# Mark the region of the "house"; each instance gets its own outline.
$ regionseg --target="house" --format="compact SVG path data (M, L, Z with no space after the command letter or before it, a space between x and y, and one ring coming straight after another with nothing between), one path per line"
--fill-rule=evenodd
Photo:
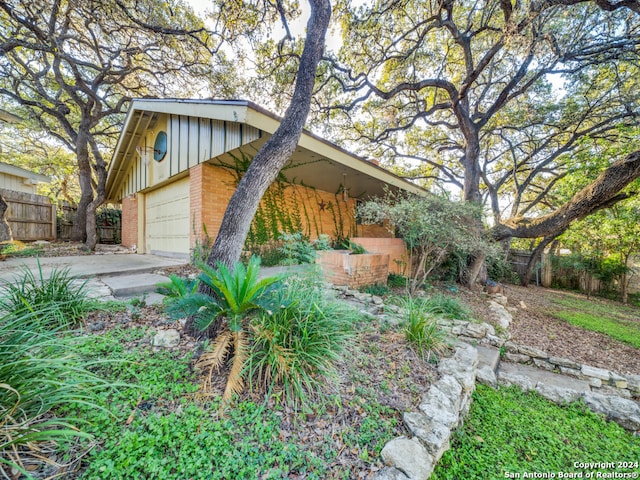
M36 194L36 191L38 183L50 183L50 178L10 164L0 162L0 189L10 190L16 192L21 192L29 194Z
M107 201L122 203L122 245L137 248L138 252L174 256L187 256L192 248L207 235L215 239L228 202L240 178L255 154L280 124L280 118L250 102L233 100L133 99L109 168L107 184ZM312 239L324 233L336 238L358 237L392 237L388 229L381 225L360 225L355 213L357 201L384 194L385 189L424 193L422 189L369 161L359 157L305 130L294 154L264 198L253 222L248 242L257 246L267 244L276 238L280 231L301 231Z

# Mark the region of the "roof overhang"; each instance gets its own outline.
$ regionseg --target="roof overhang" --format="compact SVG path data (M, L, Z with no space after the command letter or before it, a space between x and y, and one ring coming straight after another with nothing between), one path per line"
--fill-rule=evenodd
M110 164L107 186L107 198L112 201L116 200L118 189L135 154L135 147L143 134L160 114L180 115L242 123L261 130L264 134L257 140L238 149L246 152L255 153L279 127L281 118L250 102L239 100L192 100L170 99L133 99L130 105L123 129ZM351 197L360 198L383 195L385 189L402 190L425 196L426 190L361 157L354 154L310 132L305 130L292 157L284 168L283 173L288 180L322 190L336 193L345 187ZM212 161L233 164L232 156L225 152Z
M40 183L50 183L51 179L49 177L35 173L25 169L12 165L0 162L0 173L4 173L10 175L25 179L28 182L33 184Z

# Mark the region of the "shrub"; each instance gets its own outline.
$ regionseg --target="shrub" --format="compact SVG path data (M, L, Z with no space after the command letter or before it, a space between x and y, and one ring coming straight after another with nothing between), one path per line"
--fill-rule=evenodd
M326 234L320 234L319 237L312 242L313 248L317 251L328 250L332 249L332 244L331 237Z
M342 245L342 247L346 249L351 250L352 254L356 255L363 254L367 253L364 247L361 245L351 241L352 240L346 240Z
M100 385L102 380L85 369L86 365L75 352L70 342L58 335L62 326L53 327L44 320L59 312L55 305L27 305L21 312L0 316L0 427L0 472L5 479L15 477L4 469L16 469L27 475L24 466L27 459L29 464L43 464L41 449L44 445L54 447L61 442L68 442L78 437L89 437L77 428L78 418L56 418L55 413L58 408L80 402L95 408L95 386Z
M272 302L277 308L270 312L261 311L252 323L253 342L250 348L247 364L249 381L252 388L260 388L272 393L275 387L284 390L285 397L291 404L304 403L308 396L317 393L326 379L335 377L335 363L340 359L346 343L352 334L352 323L358 316L356 312L344 304L328 300L319 282L292 276L284 282L280 290L272 293Z
M288 233L283 233L279 236L283 243L279 250L285 257L284 263L290 265L310 263L315 262L315 251L313 246L309 239L302 232Z
M423 197L407 194L389 194L384 198L370 201L358 207L358 213L364 222L371 223L385 222L406 242L410 255L408 264L411 274L410 292L414 293L438 267L446 261L450 254L455 252L458 259L470 256L486 255L496 248L493 242L484 237L484 231L481 221L481 211L477 205L460 202L453 202L446 198L433 195Z
M384 284L372 284L374 285L369 285L361 288L361 291L373 295L382 296L387 295L390 291L389 287Z
M442 294L437 294L423 301L423 308L432 314L439 315L449 318L463 320L470 318L470 310L456 299Z
M447 349L445 332L439 327L434 319L428 317L429 308L424 300L407 297L402 304L406 314L406 322L404 328L405 337L415 350L418 355L427 360L435 359Z
M158 283L156 286L156 291L165 296L164 301L165 305L171 304L175 301L188 295L196 293L198 286L198 280L194 279L180 277L174 274L169 275L170 282Z
M57 325L69 326L78 323L94 304L87 299L86 282L82 283L75 277L69 275L69 269L53 269L49 277L45 278L41 266L38 260L38 277L29 269L25 267L20 277L12 281L4 281L0 286L0 313L21 312L31 311L40 315L46 314L47 321Z
M405 287L407 286L407 278L401 275L393 273L389 273L387 283L390 288Z

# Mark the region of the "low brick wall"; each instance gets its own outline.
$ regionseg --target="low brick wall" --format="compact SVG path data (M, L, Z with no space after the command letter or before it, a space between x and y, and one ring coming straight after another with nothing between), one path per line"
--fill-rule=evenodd
M389 271L389 254L361 254L353 255L349 250L330 250L317 252L316 262L321 268L323 276L326 281L335 285L347 286L350 288L359 288L364 286L382 283L386 284L387 278Z
M384 238L362 237L355 237L350 239L354 243L362 245L368 253L380 253L389 255L389 265L388 269L389 273L393 273L407 276L406 270L408 262L408 257L406 245L403 239L399 238Z

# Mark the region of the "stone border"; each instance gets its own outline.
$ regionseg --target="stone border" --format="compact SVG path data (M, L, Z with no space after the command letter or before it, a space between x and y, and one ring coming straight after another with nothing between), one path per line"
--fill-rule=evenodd
M403 422L414 437L410 438L402 436L389 441L381 451L382 458L387 466L374 476L374 480L425 480L429 478L435 466L444 452L450 448L450 440L453 433L462 423L471 406L472 394L475 388L476 370L478 363L478 350L466 343L460 343L453 357L443 359L439 362L438 369L442 376L438 381L434 383L422 398L418 412L404 412Z
M488 323L440 319L438 323L448 334L458 339L459 344L453 357L442 359L437 367L442 377L430 387L419 405L420 412L404 412L403 421L413 437L402 436L389 441L380 453L387 466L374 476L374 480L427 480L444 452L450 448L450 436L463 423L463 419L469 411L476 381L490 385L516 385L525 390L534 390L549 400L559 404L581 400L594 412L600 413L636 434L640 434L640 404L629 398L640 395L640 375L622 375L606 370L577 363L561 357L552 357L542 350L510 342L508 328L513 318L507 307L507 297L499 294L489 295L489 309L498 329ZM478 351L472 344L505 349L505 359L516 363L529 363L540 369L571 376L588 381L590 390L583 392L538 382L535 386L528 377L500 372L497 377L489 366L478 369ZM385 305L382 298L343 287L333 287L344 300L365 305L362 314L396 323L397 319L390 318L384 313L403 314L401 307Z

